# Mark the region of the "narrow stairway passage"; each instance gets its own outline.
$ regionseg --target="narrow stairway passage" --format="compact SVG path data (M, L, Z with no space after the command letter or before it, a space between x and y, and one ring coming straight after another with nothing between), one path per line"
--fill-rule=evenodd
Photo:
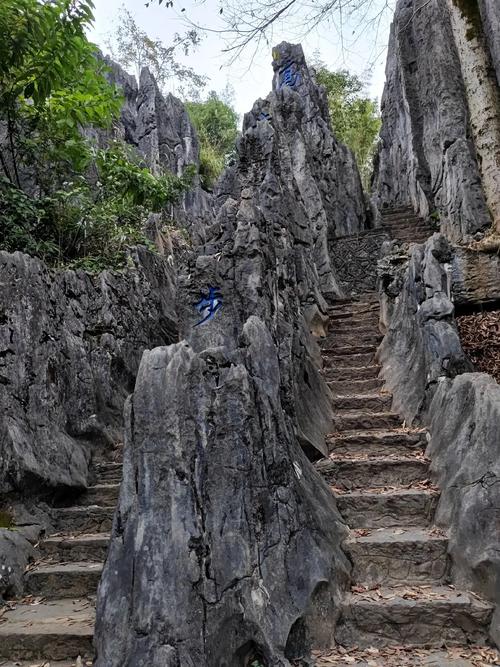
M49 660L51 667L68 667L75 664L80 655L79 667L92 664L96 592L109 544L111 526L118 496L122 473L122 451L119 446L115 451L114 460L98 459L94 462L95 484L79 497L74 506L54 508L52 514L58 531L40 542L37 549L39 557L26 574L27 597L10 603L0 622L0 666L7 667L22 665L46 665ZM8 659L13 662L3 662L2 658Z
M332 432L328 438L330 457L314 464L335 493L340 512L351 530L345 545L353 566L353 585L344 602L336 634L339 648L318 654L318 665L350 665L359 656L359 665L446 665L448 658L443 648L456 647L478 657L486 644L492 606L472 593L456 590L451 583L446 534L432 525L439 492L429 479L429 461L425 458L426 430L406 428L400 416L391 410L392 396L384 390L375 353L381 338L378 328L378 298L374 292L357 299L336 304L330 310L330 325L327 336L321 342L324 365L323 373L332 392L335 417ZM474 665L467 658L461 665Z

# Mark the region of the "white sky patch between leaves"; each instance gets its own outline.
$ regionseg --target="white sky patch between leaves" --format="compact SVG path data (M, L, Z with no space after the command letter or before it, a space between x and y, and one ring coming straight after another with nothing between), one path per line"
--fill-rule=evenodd
M316 53L329 69L347 69L351 72L363 76L371 70L368 91L371 97L381 99L385 77L386 48L390 25L390 17L387 12L379 25L364 30L348 22L344 23L342 39L332 22L326 22L300 41L290 26L279 24L274 27L272 43L267 49L261 47L256 54L250 47L236 63L228 66L228 57L222 51L226 45L221 36L212 32L206 34L197 50L185 58L179 54L180 61L194 68L197 73L208 76L210 80L206 89L220 92L229 84L234 90L234 107L241 116L251 109L254 101L259 97L265 97L271 89L272 74L271 61L271 47L284 40L291 42L301 41L308 61L312 60ZM213 28L223 27L219 17L219 3L214 0L201 2L175 0L177 9L161 7L154 3L145 8L145 0L94 0L96 21L88 36L107 53L105 43L116 27L120 7L125 6L132 14L138 25L154 38L159 38L168 45L175 33L182 33L187 29L186 16L197 24ZM176 93L176 86L171 84L171 92ZM376 3L384 0L372 0Z

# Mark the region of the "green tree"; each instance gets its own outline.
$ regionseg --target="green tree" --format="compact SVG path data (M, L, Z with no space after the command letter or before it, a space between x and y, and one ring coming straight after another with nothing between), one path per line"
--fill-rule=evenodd
M373 164L373 159L377 144L381 123L377 102L367 97L365 93L365 85L361 79L345 70L331 72L324 65L318 64L316 71L316 81L325 87L327 95L331 121L334 132L338 139L349 146L354 153L365 189L369 190Z
M238 115L229 105L221 100L213 90L205 102L188 102L186 106L192 122L197 132L200 142L200 174L204 187L211 189L235 150L235 142L238 135Z
M206 84L206 77L198 74L191 68L179 63L176 53L180 52L186 55L200 43L200 37L198 31L190 28L184 35L175 34L171 45L166 45L160 40L149 37L147 33L139 27L132 15L123 5L120 12L116 29L108 39L106 44L112 57L127 70L133 70L138 79L142 69L147 66L153 75L161 90L165 91L167 82L174 81L181 96L197 96L199 92Z
M124 265L126 245L143 239L142 226L150 211L157 211L177 198L188 186L190 174L180 179L172 175L153 176L130 150L119 144L97 151L88 138L87 128L109 128L119 115L122 104L121 92L106 81L106 69L97 55L96 47L88 41L85 31L93 20L91 0L2 0L0 10L0 215L2 226L0 249L21 250L38 255L57 266L87 259L89 268Z

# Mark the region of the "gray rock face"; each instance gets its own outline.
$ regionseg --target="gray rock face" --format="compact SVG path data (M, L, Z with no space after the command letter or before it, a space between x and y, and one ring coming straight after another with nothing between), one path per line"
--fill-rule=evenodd
M497 253L480 252L462 247L455 247L452 262L452 292L454 302L458 305L483 304L500 300L500 259Z
M93 278L81 271L54 272L47 269L43 263L20 253L0 253L0 460L0 493L33 489L33 483L52 486L82 487L86 486L91 445L118 439L121 431L123 403L133 384L143 350L161 343L173 342L176 336L172 271L163 259L140 249L135 256L136 269L117 273L104 272Z
M180 176L188 165L199 166L199 142L194 128L182 102L170 94L165 96L161 93L154 78L147 68L142 71L139 83L109 58L104 59L110 69L109 80L122 89L124 97L121 119L114 130L113 134L135 146L149 167L156 173L166 170ZM192 187L184 196L181 204L176 205L168 212L177 224L185 225L194 233L193 225L212 219L213 209L210 195L202 190L197 176ZM109 133L104 133L100 138L100 144L105 144L110 137Z
M347 584L348 563L340 548L344 529L329 490L306 459L325 451L324 435L331 427L331 398L319 371L319 351L309 332L322 329L326 311L325 298L339 292L327 252L329 230L363 228L364 208L360 198L340 213L334 205L345 188L354 187L350 172L341 172L338 155L343 154L331 134L321 102L322 94L311 79L299 48L284 44L273 53L276 74L273 93L246 115L236 163L223 177L216 193L218 212L215 222L203 231L178 282L177 303L182 343L145 353L128 411L124 477L109 553L98 596L96 642L98 667L243 666L257 659L278 667L307 655L311 644L331 644L342 591ZM193 306L210 286L219 290L222 307L211 320L198 326L201 317Z
M423 246L413 246L408 262L400 255L388 254L379 262L382 309L382 321L387 333L379 350L382 372L393 394L394 406L406 419L408 423L417 422L429 428L430 438L427 454L431 460L431 472L441 492L436 515L437 523L450 531L449 549L453 564L453 580L461 587L475 591L496 603L500 602L499 472L498 433L500 402L500 388L493 378L484 374L466 372L472 369L461 347L453 317L454 308L450 299L451 287L450 262L457 262L443 236L436 234ZM491 635L498 645L500 639L500 616L497 610L491 629Z
M379 207L390 205L412 205L415 211L424 217L435 209L440 215L441 231L452 240L466 239L479 230L486 230L491 224L469 124L467 96L462 76L460 59L455 45L447 3L435 0L423 4L412 0L398 0L391 32L386 72L387 80L382 101L382 117L381 144L377 161L374 183L375 201Z
M500 4L495 0L479 0L478 4L483 21L484 30L492 61L495 68L497 79L500 86L500 32L499 28L500 24Z
M419 418L428 406L432 394L441 378L450 377L472 369L461 347L453 317L454 307L451 301L450 263L452 259L451 247L443 236L435 233L424 246L412 245L408 258L399 252L386 254L379 263L381 310L381 325L386 334L378 352L378 357L383 366L383 373L387 386L394 395L393 407L411 423L415 418Z
M197 354L186 342L145 353L129 410L125 471L110 554L99 592L99 619L97 627L98 665L146 666L155 667L249 664L251 658L263 658L271 665L288 665L296 649L303 650L303 633L320 623L322 610L330 610L338 598L346 564L339 550L334 500L327 487L319 480L290 433L279 400L279 366L276 347L262 320L250 318L243 329L240 349L211 348Z
M440 383L429 408L427 419L432 436L427 452L432 460L431 469L442 491L437 509L436 519L437 523L450 529L449 536L449 551L453 560L453 578L460 586L476 592L500 606L500 461L498 446L498 427L500 423L500 387L490 375L477 373L465 373L452 380L446 379ZM500 646L500 607L498 605L491 629L491 637Z
M9 598L22 595L24 586L23 581L23 576L29 561L34 559L35 555L35 551L26 538L14 531L0 528L0 602L4 597Z

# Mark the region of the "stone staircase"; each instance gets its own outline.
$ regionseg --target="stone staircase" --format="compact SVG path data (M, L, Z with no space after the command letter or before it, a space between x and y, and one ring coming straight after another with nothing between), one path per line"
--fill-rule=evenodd
M361 300L341 302L331 308L329 333L321 342L324 364L323 372L332 392L335 412L334 431L329 437L329 459L314 464L335 493L339 509L351 531L345 546L352 562L354 586L344 601L336 635L340 647L318 657L318 665L353 664L355 652L369 649L373 665L427 664L448 665L441 652L438 662L426 662L422 656L428 655L430 661L443 646L485 645L492 607L472 593L457 590L450 584L446 534L433 527L433 517L439 493L429 480L429 463L424 454L427 441L425 431L406 428L400 417L391 410L392 396L384 390L376 357L376 350L381 339L378 327L379 304L375 294L367 294ZM423 649L417 662L380 661L386 651L396 646L408 650Z
M392 239L404 243L423 243L437 230L430 221L418 217L410 207L400 207L381 210L382 220L382 229L386 230Z
M94 464L95 484L79 497L72 506L54 508L52 512L56 532L40 542L37 548L39 557L26 574L27 598L9 604L10 609L0 618L0 666L7 667L22 665L41 665L55 667L92 664L96 592L109 544L109 536L121 482L121 448L116 448L111 460L99 459ZM3 662L2 658L8 659L15 662Z

